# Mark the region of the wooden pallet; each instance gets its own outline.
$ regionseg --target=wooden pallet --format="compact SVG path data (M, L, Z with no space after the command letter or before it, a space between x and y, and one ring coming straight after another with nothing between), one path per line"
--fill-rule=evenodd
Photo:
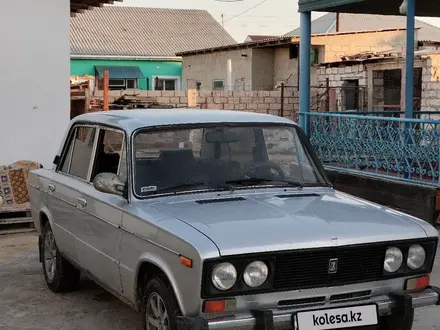
M28 207L21 208L15 208L3 209L0 213L0 235L5 234L24 232L33 231L34 226L32 218L31 213Z

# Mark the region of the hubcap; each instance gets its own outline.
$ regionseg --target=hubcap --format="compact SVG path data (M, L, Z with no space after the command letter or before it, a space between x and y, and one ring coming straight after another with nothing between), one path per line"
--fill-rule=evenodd
M48 232L45 236L44 241L44 254L45 270L47 277L50 281L52 281L55 275L56 267L57 251L54 236L52 232Z
M146 314L146 318L147 330L169 330L169 320L166 308L164 302L159 294L154 292L149 297L147 303Z

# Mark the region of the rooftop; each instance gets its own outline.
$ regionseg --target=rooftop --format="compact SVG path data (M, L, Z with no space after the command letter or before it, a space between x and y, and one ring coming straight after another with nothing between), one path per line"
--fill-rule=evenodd
M393 16L365 14L341 13L339 15L339 32L349 32L375 30L388 29L406 29L406 16ZM312 21L312 34L336 33L336 13L328 13ZM417 41L423 41L440 42L440 28L417 19L415 22L415 27L419 28L417 34ZM299 36L300 32L300 27L285 34L284 36Z
M294 124L294 122L284 118L272 115L240 111L214 110L186 109L139 109L130 111L118 110L89 113L75 117L72 122L90 122L118 127L128 132L132 132L137 129L143 127L151 127L169 125L179 125L203 123L265 123Z
M205 10L172 9L164 8L151 8L112 6L105 6L86 11L82 14L71 18L70 25L70 44L72 57L149 57L174 57L176 53L195 49L215 47L237 43L216 20Z
M111 0L70 0L70 7L71 15L73 15L76 13L81 13L85 11L86 10L92 9L95 7L102 7L104 3L105 4L109 3L113 3L113 1ZM114 0L117 1L124 1L122 0Z
M237 49L256 48L271 47L279 45L286 45L291 43L292 39L291 37L276 37L257 41L253 41L240 43L236 43L217 47L204 48L198 49L182 52L176 53L177 56L186 56L198 54L217 52Z
M237 43L218 47L199 49L178 53L175 54L178 56L187 56L199 54L210 53L233 50L251 48L261 48L272 47L291 44L299 44L299 36L284 36L280 37L277 37L265 39L257 41L253 41L241 43ZM404 29L381 29L383 30L371 31L360 31L332 33L320 33L312 34L312 37L332 37L347 34L360 34L371 33L378 32L376 33L392 31L403 30ZM318 44L314 44L312 38L312 46L316 46Z
M399 8L402 4L403 0L323 0L298 0L298 7L299 12L316 11L342 13L361 13L370 14L393 15L399 15ZM431 0L417 0L415 11L415 16L428 17L440 17L440 2Z
M244 42L257 41L261 41L261 40L277 38L279 36L269 35L248 35Z

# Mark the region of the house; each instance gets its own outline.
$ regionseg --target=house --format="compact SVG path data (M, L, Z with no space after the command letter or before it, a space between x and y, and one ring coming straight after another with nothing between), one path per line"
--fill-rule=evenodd
M347 32L368 31L388 29L406 29L406 16L375 15L369 14L339 13L328 13L312 21L311 29L313 34L322 34L342 32ZM440 28L420 20L416 19L415 24L417 31L416 37L419 47L439 49L440 43ZM285 36L300 36L300 27L283 35Z
M224 89L236 91L249 90L272 90L281 83L290 86L299 86L299 36L285 36L275 38L229 45L218 47L200 49L177 53L176 55L183 57L182 77L184 88L196 88L200 90L215 90ZM315 67L320 63L339 59L344 55L356 54L365 51L386 51L403 52L405 47L405 29L388 29L387 30L367 31L344 33L316 34L312 36L312 45L311 62L313 66L311 81L314 87L318 84Z
M19 1L0 1L0 26L3 31L9 31L0 35L0 41L3 46L0 65L0 97L2 101L1 109L0 148L0 164L9 164L22 160L31 160L42 164L46 167L50 167L70 119L69 100L69 85L65 83L69 80L69 21L71 13L113 1L103 0L21 0Z
M71 76L91 75L101 79L105 70L109 70L109 86L111 90L139 89L144 90L180 90L182 86L181 65L181 58L176 53L195 49L215 47L237 43L206 10L198 10L112 6L105 6L84 13L72 18L70 22ZM98 88L102 88L98 79L96 79Z
M323 63L317 68L317 77L319 85L324 86L321 90L320 104L315 107L322 111L383 111L402 111L405 107L404 100L405 82L403 78L405 66L405 59L402 55L389 53L376 54L372 53L365 53L352 56L348 56L338 61ZM416 52L414 71L414 110L438 110L440 106L440 51L428 49Z

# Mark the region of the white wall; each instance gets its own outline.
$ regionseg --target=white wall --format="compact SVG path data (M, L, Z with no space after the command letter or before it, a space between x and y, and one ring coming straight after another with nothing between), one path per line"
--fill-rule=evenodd
M40 162L46 167L51 167L52 162L69 121L70 103L69 76L69 36L70 4L69 0L1 0L0 6L0 38L0 164L7 164L20 160L31 160Z
M245 49L241 50L234 50L187 56L183 57L182 72L182 85L184 90L189 87L195 88L195 81L199 81L202 83L201 88L202 91L212 91L213 81L218 79L223 80L226 87L227 81L227 63L228 59L231 59L232 65L232 82L235 86L236 79L242 79L247 90L252 90L252 79L251 75L252 65L252 49Z

